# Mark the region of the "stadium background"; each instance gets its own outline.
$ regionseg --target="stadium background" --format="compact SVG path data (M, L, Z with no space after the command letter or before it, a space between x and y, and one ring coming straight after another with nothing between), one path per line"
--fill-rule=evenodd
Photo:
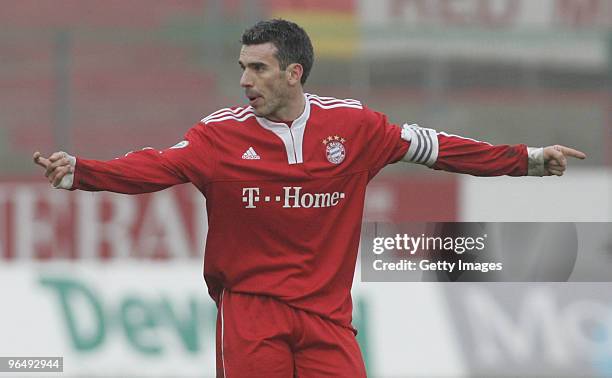
M219 107L243 103L237 60L240 32L261 18L282 17L301 23L313 38L317 58L306 91L323 95L357 98L399 123L410 122L495 143L566 144L587 152L589 160L573 163L565 178L482 179L443 173L407 165L389 166L368 188L366 221L612 221L612 130L610 89L612 70L612 1L603 0L325 0L241 0L129 1L23 0L0 2L0 293L0 356L64 355L66 376L212 376L215 307L206 294L201 275L202 248L206 228L203 200L189 185L140 197L51 191L31 161L32 152L63 150L92 158L109 159L146 146L162 148L175 144L192 124ZM508 374L521 365L526 375L612 375L612 316L610 284L490 284L362 283L355 280L355 320L371 377L435 376L467 376L486 373ZM612 241L599 251L612 257Z

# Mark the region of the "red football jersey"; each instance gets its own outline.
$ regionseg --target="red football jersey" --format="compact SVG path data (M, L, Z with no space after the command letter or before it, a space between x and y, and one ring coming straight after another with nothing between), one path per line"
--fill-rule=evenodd
M204 276L211 296L217 301L222 289L277 298L291 306L317 314L347 327L351 327L352 303L350 293L357 255L366 188L368 183L384 165L402 160L423 164L433 168L479 175L527 175L527 149L525 145L496 146L411 125L399 126L389 123L386 117L365 107L357 100L343 100L307 94L304 113L289 126L257 117L250 106L222 109L206 117L187 132L185 140L166 150L145 149L108 162L77 158L73 188L92 191L103 190L131 194L155 191L180 183L191 182L206 196L209 228L204 259Z

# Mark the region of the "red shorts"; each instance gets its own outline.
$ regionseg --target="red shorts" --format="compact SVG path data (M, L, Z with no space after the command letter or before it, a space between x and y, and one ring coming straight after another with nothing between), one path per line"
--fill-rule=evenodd
M253 378L258 377L275 378L344 377L357 378L366 376L365 368L361 353L353 331L311 313L296 309L270 297L251 295L232 292L225 290L222 294L218 312L216 337L217 377L238 378L244 377Z

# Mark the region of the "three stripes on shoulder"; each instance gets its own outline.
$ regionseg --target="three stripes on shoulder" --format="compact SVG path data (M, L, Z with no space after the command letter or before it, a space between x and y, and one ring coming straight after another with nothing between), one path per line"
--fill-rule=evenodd
M325 97L319 96L312 94L306 94L306 96L309 101L309 103L323 109L345 108L364 109L360 101L352 99L339 99L331 97Z
M216 111L204 118L200 120L200 122L206 124L230 120L242 122L249 118L257 116L250 105L245 107L225 108ZM323 97L312 94L306 94L306 98L310 104L317 106L323 109L347 108L364 109L360 101L352 99L338 99L331 97Z
M241 122L251 117L255 117L253 110L249 105L248 107L224 108L212 113L199 122L206 124L224 121L229 120L233 120Z

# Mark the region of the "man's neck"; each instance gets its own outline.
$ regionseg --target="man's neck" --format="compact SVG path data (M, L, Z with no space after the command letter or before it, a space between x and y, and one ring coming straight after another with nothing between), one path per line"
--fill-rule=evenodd
M266 118L274 122L291 122L298 118L303 112L305 108L305 99L304 95L302 91L298 92L288 101L287 106L280 110L274 114L272 114Z

